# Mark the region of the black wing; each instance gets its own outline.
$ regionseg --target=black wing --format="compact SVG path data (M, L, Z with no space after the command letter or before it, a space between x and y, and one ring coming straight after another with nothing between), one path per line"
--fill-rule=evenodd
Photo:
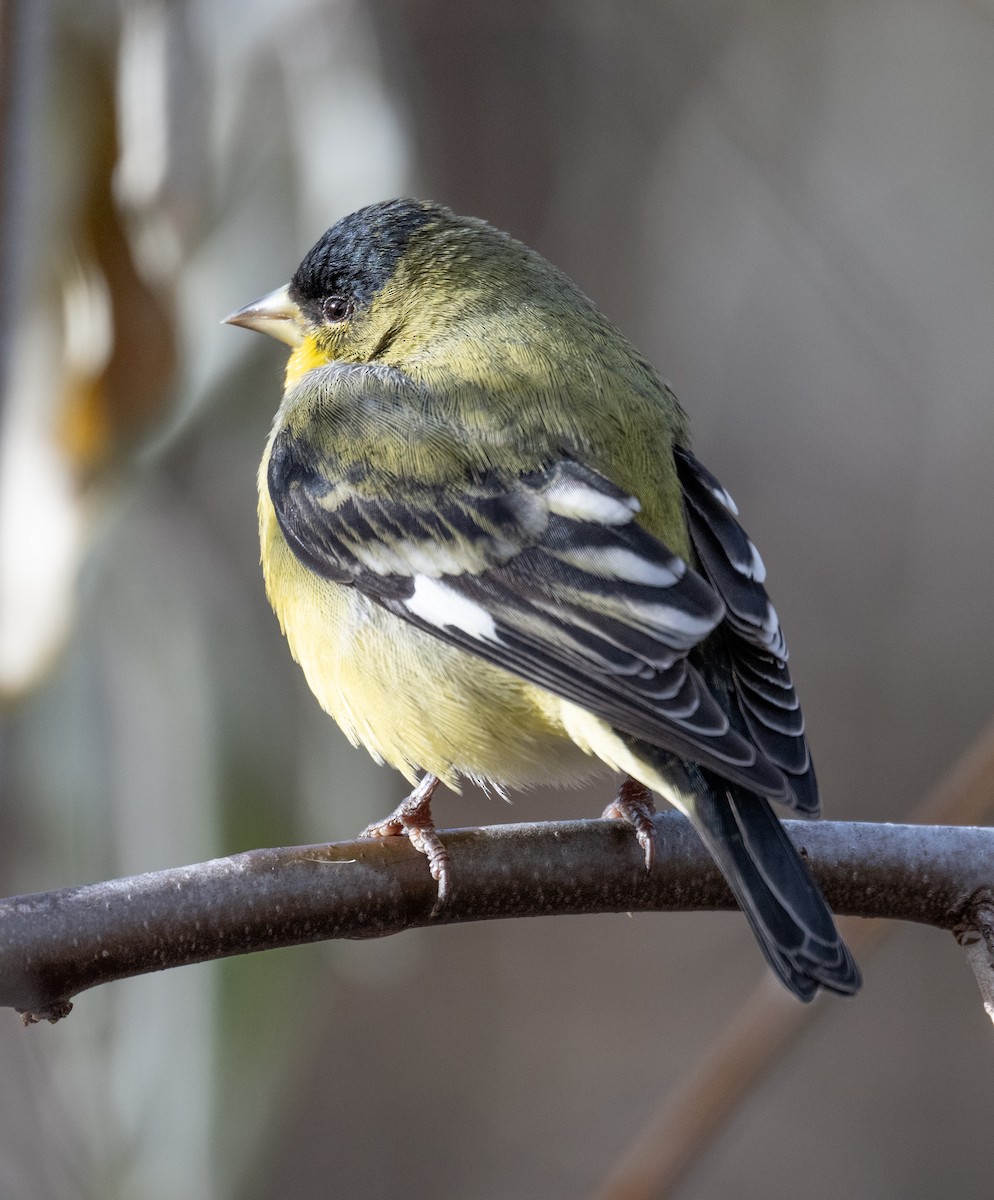
M566 457L539 472L515 476L492 470L444 487L405 482L402 487L373 489L368 475L353 484L345 467L299 427L280 430L272 444L267 483L281 529L297 557L321 576L356 588L402 619L589 710L616 729L710 767L723 776L778 800L792 799L785 776L748 737L735 730L687 656L727 615L714 588L635 521L639 503L597 472Z
M765 757L785 773L793 793L792 808L807 814L818 814L820 807L817 785L804 732L804 721L787 665L787 651L777 615L764 588L765 568L754 546L737 521L735 504L716 478L685 449L677 447L675 455L685 499L685 507L693 543L705 575L727 608L723 627L732 678L732 691L749 735Z

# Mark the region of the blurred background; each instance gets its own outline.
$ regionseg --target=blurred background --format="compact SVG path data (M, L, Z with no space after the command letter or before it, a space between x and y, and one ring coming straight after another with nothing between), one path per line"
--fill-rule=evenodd
M218 324L223 315L282 282L326 226L361 204L403 193L432 198L506 228L563 267L663 371L695 421L697 452L732 492L769 568L831 818L900 821L991 717L994 432L994 9L984 0L667 0L611 4L598 0L283 0L0 0L0 371L0 888L10 895L190 863L257 846L347 839L402 797L403 780L350 748L311 698L265 603L257 558L254 474L280 390L284 356L277 344ZM676 1087L750 996L765 968L737 913L508 921L286 950L138 979L82 994L69 1021L23 1030L12 1012L0 1013L0 1194L7 1200L281 1200L295 1196L568 1199L591 1195L653 1108ZM864 959L865 991L855 1002L825 1001L802 1039L750 1095L673 1194L901 1198L990 1195L983 1159L993 1115L990 1032L973 979L949 935L909 925ZM516 796L512 810L476 794L437 800L443 826L597 815L609 796L596 792Z

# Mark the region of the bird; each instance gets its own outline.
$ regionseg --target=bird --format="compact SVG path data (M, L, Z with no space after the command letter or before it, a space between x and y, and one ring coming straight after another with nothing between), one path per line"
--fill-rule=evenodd
M774 802L805 816L820 816L819 793L780 623L765 588L765 567L727 490L693 453L687 416L656 370L568 277L531 248L489 224L429 201L401 198L368 205L336 221L304 257L289 283L229 315L225 322L271 335L290 347L283 393L258 473L258 516L265 591L311 690L353 743L403 773L413 790L388 818L367 827L362 836L406 835L426 856L442 905L451 893L451 861L430 813L435 789L471 780L502 793L545 783L573 786L601 775L623 780L605 814L629 820L652 868L654 796L686 814L724 875L771 969L804 1002L824 988L848 996L860 989L860 973L814 880L772 808Z

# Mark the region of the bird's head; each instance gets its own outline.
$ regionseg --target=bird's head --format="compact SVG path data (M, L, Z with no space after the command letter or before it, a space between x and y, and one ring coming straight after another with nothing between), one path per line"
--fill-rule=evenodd
M287 370L287 384L292 385L310 370L333 361L387 363L406 366L431 353L441 342L471 336L482 326L490 337L502 328L517 339L526 336L525 311L530 303L541 303L547 318L565 290L575 294L569 311L575 322L579 297L582 311L588 303L559 272L533 251L481 220L458 216L442 206L411 199L398 199L371 205L345 217L329 229L304 258L289 283L226 317L226 322L268 333L293 349Z

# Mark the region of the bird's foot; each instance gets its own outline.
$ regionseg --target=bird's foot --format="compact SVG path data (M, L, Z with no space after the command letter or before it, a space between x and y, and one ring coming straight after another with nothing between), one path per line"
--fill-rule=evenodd
M628 777L622 784L617 797L607 806L602 815L605 819L624 819L633 826L638 841L643 850L646 870L651 870L654 859L654 828L652 818L656 811L650 790L639 782Z
M446 902L450 893L450 860L448 852L439 838L432 818L430 806L433 795L439 784L438 778L429 774L424 776L408 797L387 817L366 827L359 836L363 838L377 838L395 836L407 836L415 848L427 857L430 873L439 886L433 916Z

